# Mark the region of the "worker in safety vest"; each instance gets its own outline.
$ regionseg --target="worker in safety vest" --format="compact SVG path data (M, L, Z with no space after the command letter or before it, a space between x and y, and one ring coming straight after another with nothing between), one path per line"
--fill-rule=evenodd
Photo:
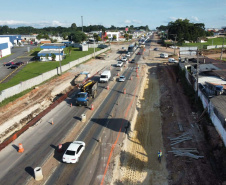
M158 157L161 161L162 154L162 151L160 149L158 152Z

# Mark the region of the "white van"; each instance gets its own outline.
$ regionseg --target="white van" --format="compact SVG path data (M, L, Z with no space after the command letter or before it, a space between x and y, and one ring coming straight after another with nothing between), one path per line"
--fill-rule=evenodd
M108 82L110 79L111 75L111 71L109 70L107 70L103 72L102 73L100 77L100 82Z
M168 61L170 63L178 63L178 61L173 58L169 58Z
M166 53L161 53L160 56L160 58L168 58L168 54Z

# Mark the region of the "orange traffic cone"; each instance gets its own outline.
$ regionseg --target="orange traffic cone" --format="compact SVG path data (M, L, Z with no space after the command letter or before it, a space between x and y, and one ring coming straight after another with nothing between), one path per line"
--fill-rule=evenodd
M95 105L91 104L91 110L94 110L94 106Z
M53 125L54 124L53 119L51 123Z
M117 73L117 76L119 76L119 73Z
M109 86L107 86L107 90L109 90Z
M126 94L126 89L124 89L123 93Z
M72 102L70 106L72 107Z
M19 147L18 151L19 153L23 153L24 151L24 149L21 143L19 143Z

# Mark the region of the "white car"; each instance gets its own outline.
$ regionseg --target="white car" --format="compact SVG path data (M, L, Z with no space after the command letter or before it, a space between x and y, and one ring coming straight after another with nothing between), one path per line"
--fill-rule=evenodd
M124 56L121 60L125 62L127 61L127 58L125 57Z
M123 66L123 62L119 61L118 62L116 65L118 67L122 67Z
M75 142L71 143L65 152L63 156L62 161L66 163L74 163L78 162L79 158L84 150L85 150L85 143L82 141L73 141Z
M128 53L127 52L126 57L130 57L130 53Z
M173 58L169 58L168 61L170 63L178 63L178 61Z
M124 82L126 80L125 76L120 76L118 80L120 82Z

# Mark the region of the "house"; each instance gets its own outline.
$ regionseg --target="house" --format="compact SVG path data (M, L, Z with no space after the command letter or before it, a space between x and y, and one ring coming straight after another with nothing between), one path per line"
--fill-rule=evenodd
M10 41L9 37L0 37L0 58L4 57L11 54L11 49L13 45L12 44Z
M215 127L225 146L226 146L226 63L221 61L207 58L201 58L199 64L199 68L198 81L197 79L197 64L191 61L191 62L180 63L179 66L183 69L185 69L185 75L188 81L198 93L198 95L202 102L204 109L206 109L212 122ZM197 87L197 82L199 83Z
M39 47L42 49L44 50L42 50L38 53L38 57L39 56L41 61L52 61L53 59L53 53L55 56L55 61L59 61L63 59L64 55L64 50L63 50L66 46L62 43L58 44L54 43L50 44L44 44Z

